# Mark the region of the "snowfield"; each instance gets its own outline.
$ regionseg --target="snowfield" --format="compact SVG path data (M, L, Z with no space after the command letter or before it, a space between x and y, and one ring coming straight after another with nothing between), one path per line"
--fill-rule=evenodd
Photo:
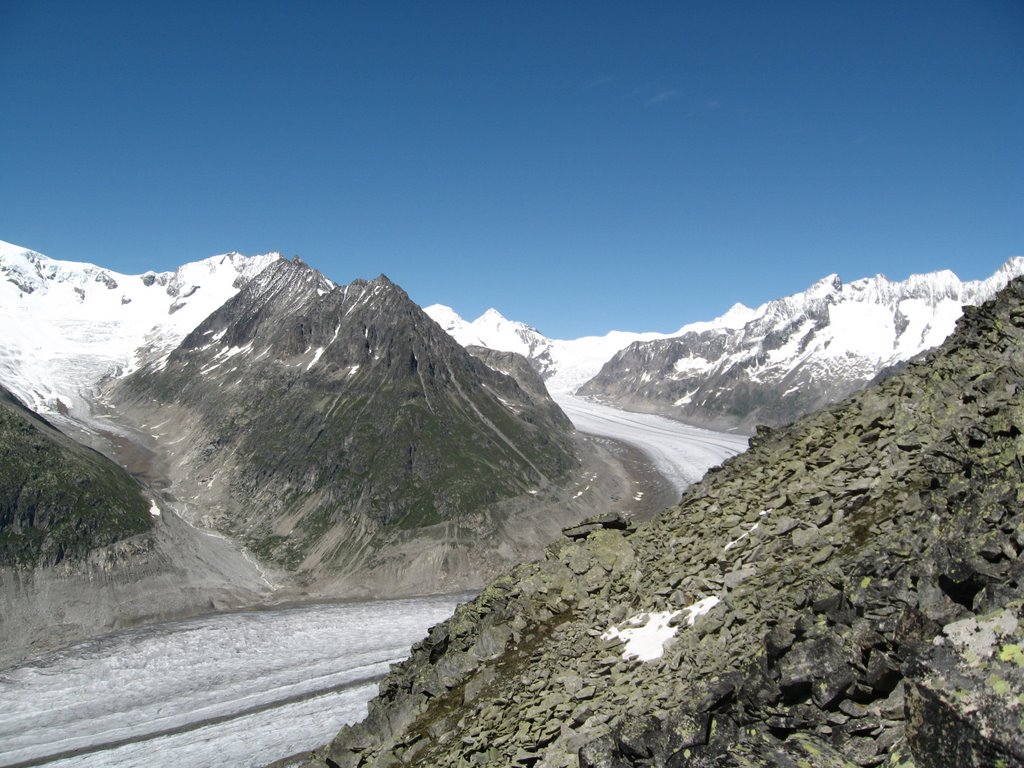
M232 613L152 626L91 641L0 673L0 765L95 766L258 766L326 743L344 723L361 719L366 713L366 703L376 692L376 680L386 672L390 664L406 657L410 645L423 637L430 626L450 616L455 606L470 594L399 600L316 605L274 610Z
M232 252L183 265L173 272L126 275L85 263L56 260L17 245L0 241L0 326L6 331L0 353L0 382L34 410L44 415L67 409L77 418L88 419L88 403L99 380L108 375L123 375L134 369L142 357L155 359L170 353L201 321L239 291L240 281L252 278L281 256L275 253L249 257Z

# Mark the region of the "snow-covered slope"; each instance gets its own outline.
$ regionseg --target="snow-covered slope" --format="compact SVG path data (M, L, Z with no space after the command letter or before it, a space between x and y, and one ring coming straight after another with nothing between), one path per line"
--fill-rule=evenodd
M602 336L589 336L571 340L549 339L533 327L520 322L508 320L492 307L471 323L465 320L449 307L437 304L425 308L425 312L463 346L477 345L503 351L517 352L529 359L545 380L545 384L551 393L571 393L595 375L616 352L635 342L668 338L692 331L700 331L715 328L739 328L752 316L754 311L738 303L725 314L715 320L690 324L671 334L652 332L641 333L614 331Z
M83 419L86 415L85 401L102 377L129 372L145 359L168 354L193 328L238 291L241 285L280 257L277 253L251 257L230 253L189 263L172 272L125 275L89 264L56 260L19 246L0 241L0 325L3 329L3 342L0 346L0 381L37 412L67 411Z
M983 281L963 282L949 270L914 276L897 283L880 275L844 284L838 275L829 275L800 293L761 305L741 328L714 328L688 332L675 338L637 342L618 353L579 391L625 408L657 412L713 428L751 429L757 423L778 425L851 393L888 368L939 344L952 332L964 305L980 304L1001 289L1010 279L1024 273L1024 257L1010 259L994 275Z

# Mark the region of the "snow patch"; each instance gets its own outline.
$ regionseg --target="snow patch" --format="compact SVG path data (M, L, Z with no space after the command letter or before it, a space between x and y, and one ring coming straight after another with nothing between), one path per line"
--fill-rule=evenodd
M688 356L676 360L672 367L677 374L688 374L705 371L712 365L710 361L704 358L697 356Z
M323 353L325 351L325 347L319 347L315 352L309 364L307 365L305 370L308 371L317 364Z
M668 624L683 611L666 611L639 614L626 621L627 628L621 630L613 626L600 635L603 640L623 639L626 644L622 655L625 660L634 659L641 661L649 661L661 658L664 651L664 644L676 634L676 628Z
M693 397L699 390L696 389L692 391L689 391L682 397L678 399L674 402L674 406L679 407L691 403Z
M609 640L621 639L625 641L623 659L628 660L651 661L662 657L665 643L676 635L677 627L669 625L673 619L686 612L686 626L693 626L698 618L708 613L721 601L717 596L708 596L680 610L637 614L626 621L626 628L622 629L612 626L601 635L602 640Z

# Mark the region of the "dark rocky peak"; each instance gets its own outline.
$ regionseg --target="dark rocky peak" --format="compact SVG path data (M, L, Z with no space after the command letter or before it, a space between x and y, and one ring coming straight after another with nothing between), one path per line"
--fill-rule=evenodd
M251 343L263 329L273 332L277 321L284 315L301 315L306 308L315 304L317 298L330 292L334 286L329 280L316 270L300 262L279 259L273 262L255 277L247 281L240 291L212 314L183 340L181 347L188 350L209 349L215 345L221 349L241 348Z
M304 264L282 260L269 267L211 315L161 364L153 364L118 382L111 397L143 423L187 412L187 444L204 447L186 451L180 484L213 475L223 478L227 529L279 564L308 571L347 557L364 558L373 554L365 538L350 541L340 532L353 525L366 535L395 526L413 529L484 512L494 504L560 480L578 465L570 423L549 399L529 395L512 379L469 355L385 276L337 286Z
M399 358L401 367L410 359L425 353L423 346L453 348L441 335L432 333L425 316L402 289L383 275L373 280L358 279L346 285L336 286L316 270L300 262L282 260L268 268L192 333L182 347L222 354L244 349L248 355L262 354L265 361L287 361L304 371L319 367L337 370L381 363L388 368Z

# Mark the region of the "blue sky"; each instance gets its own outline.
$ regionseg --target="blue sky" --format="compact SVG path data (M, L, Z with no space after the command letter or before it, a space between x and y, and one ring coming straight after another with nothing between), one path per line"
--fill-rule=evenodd
M911 273L950 267L964 278L986 277L1011 255L1024 255L1024 9L1020 2L557 2L64 2L0 0L0 237L58 258L88 261L128 273L162 269L229 250L297 254L338 282L386 273L421 304L448 303L470 320L490 306L562 339L611 329L671 331L686 322L714 317L737 300L752 305L793 292L834 271L848 280L880 272L899 280Z

